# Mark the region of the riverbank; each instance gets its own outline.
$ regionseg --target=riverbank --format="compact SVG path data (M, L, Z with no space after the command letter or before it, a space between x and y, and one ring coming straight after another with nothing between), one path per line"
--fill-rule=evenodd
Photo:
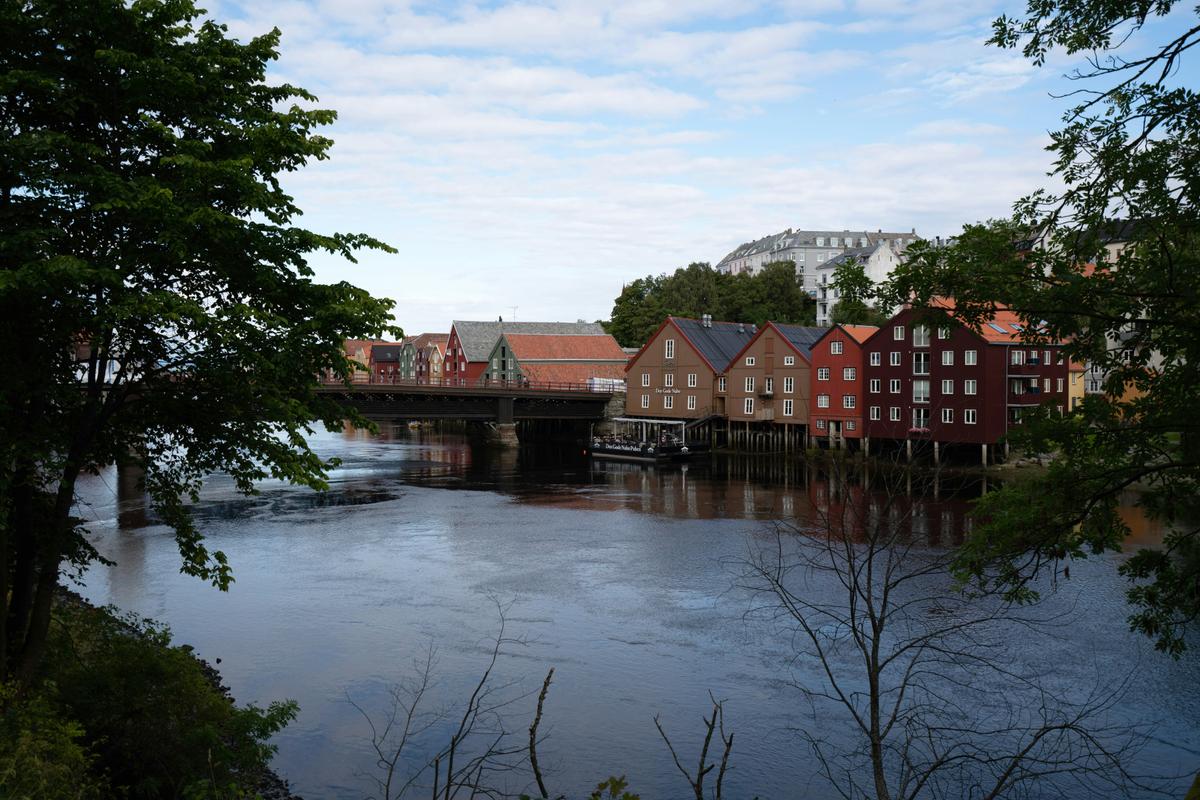
M268 765L275 750L267 741L296 715L295 703L272 703L265 709L237 704L216 667L197 656L189 645L172 645L169 630L150 621L95 606L75 593L63 590L55 601L51 637L39 685L20 696L11 686L3 689L0 734L0 796L85 799L111 796L217 798L256 796L268 800L300 800Z

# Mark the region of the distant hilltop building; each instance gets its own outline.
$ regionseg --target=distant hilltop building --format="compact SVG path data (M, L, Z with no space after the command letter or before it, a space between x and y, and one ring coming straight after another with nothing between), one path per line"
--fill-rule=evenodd
M908 232L860 231L845 230L837 231L789 230L743 244L724 257L716 266L717 270L731 274L756 273L767 263L782 261L793 261L804 289L813 297L817 297L819 285L818 270L828 261L851 249L874 249L881 244L898 253L918 238L914 228Z

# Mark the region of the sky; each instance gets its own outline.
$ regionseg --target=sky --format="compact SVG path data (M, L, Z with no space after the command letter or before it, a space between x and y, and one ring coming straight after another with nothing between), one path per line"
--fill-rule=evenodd
M408 334L448 330L453 319L606 320L624 283L703 260L714 264L740 243L788 228L915 230L924 237L955 234L965 224L1008 215L1014 201L1040 186L1052 186L1046 145L1066 106L1064 73L1080 62L1057 52L1039 69L1014 52L985 46L995 16L1020 14L1024 4L971 0L544 0L540 2L390 2L382 0L210 0L200 3L239 40L280 28L282 50L269 79L303 86L339 115L324 133L335 141L328 160L312 163L283 182L305 213L298 223L314 230L369 233L398 249L396 254L364 252L356 264L320 254L311 259L319 280L346 280L396 302L395 318ZM1129 43L1133 50L1183 26L1182 13L1155 22Z

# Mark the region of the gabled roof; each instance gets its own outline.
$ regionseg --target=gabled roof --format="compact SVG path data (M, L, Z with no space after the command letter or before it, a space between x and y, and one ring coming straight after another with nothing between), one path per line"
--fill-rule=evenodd
M624 363L536 363L531 364L521 363L521 372L531 383L560 383L583 384L593 377L613 380L625 380Z
M879 327L863 325L849 325L836 323L829 328L824 330L823 334L811 344L814 346L825 338L834 331L840 330L844 333L851 339L860 345L864 343L879 331Z
M824 269L835 268L839 265L853 260L864 261L869 258L882 244L863 248L854 248L848 249L818 266L819 269Z
M416 350L420 350L426 347L432 343L439 342L444 343L450 334L447 333L423 333L416 336L406 338L402 344L413 346Z
M468 362L481 362L486 360L499 336L510 333L565 335L606 335L600 323L529 322L473 321L457 320L452 323L452 330L457 333L459 342Z
M812 346L824 335L827 329L823 327L802 326L789 324L767 323L777 329L783 337L807 358L811 353Z
M706 324L700 320L677 317L668 317L668 321L673 324L716 373L724 372L732 361L757 332L756 326L743 323L714 321Z
M517 333L507 333L504 338L513 354L523 367L527 361L552 360L595 361L613 361L623 368L627 358L616 339L610 335L556 335Z

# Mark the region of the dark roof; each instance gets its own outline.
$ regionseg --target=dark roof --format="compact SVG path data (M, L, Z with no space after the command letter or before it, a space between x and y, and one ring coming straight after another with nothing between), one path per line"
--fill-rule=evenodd
M803 353L810 354L814 343L826 333L828 329L823 327L812 327L786 324L772 323L777 330L795 347Z
M848 249L820 265L823 268L835 267L840 264L848 262L853 259L863 262L877 249L875 245L867 248L856 248Z
M373 362L398 362L400 354L403 344L377 344L372 347L370 357Z
M730 363L758 331L754 325L741 323L712 321L708 327L702 321L688 318L670 317L671 321L717 372L724 372Z

